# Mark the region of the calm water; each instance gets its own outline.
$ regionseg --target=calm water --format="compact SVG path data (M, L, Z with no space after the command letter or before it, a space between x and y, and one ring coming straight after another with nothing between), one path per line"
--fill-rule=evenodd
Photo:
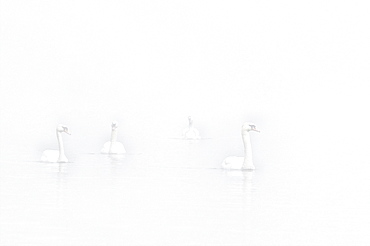
M256 171L226 171L219 168L226 153L218 150L223 149L222 142L210 139L201 141L163 140L142 152L113 157L97 154L67 154L72 163L58 164L37 163L38 156L26 161L20 157L0 163L0 245L77 245L269 245L370 245L370 216L368 211L370 203L370 180L366 171L368 163L360 161L342 162L328 157L319 161L279 158L274 161L262 161L264 157L256 156ZM240 146L234 154L240 154Z

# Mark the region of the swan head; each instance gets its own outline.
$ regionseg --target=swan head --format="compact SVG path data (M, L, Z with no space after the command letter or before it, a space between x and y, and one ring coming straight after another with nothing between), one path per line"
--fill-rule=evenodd
M68 134L69 135L71 135L69 131L67 126L63 125L58 125L57 127L57 131L60 132L64 132Z
M260 132L259 129L258 131L254 123L249 122L245 122L242 127L242 132L245 133L243 132L248 132L253 131Z
M112 129L114 130L118 128L118 122L117 121L113 121L111 125Z

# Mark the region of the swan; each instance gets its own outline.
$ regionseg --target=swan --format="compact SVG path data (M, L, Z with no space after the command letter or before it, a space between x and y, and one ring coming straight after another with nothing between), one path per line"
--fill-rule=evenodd
M68 134L69 135L71 135L68 130L68 127L67 127L63 125L58 125L56 129L57 136L59 148L59 150L45 150L42 155L41 157L41 161L44 162L68 162L68 160L65 155L64 151L64 147L63 143L62 136L61 134L64 132Z
M111 136L111 140L105 143L101 151L101 153L106 154L122 154L126 153L126 151L122 143L118 142L117 139L117 133L118 123L117 121L113 121L111 126L112 128Z
M254 124L249 122L245 122L242 127L242 137L244 145L244 157L231 156L226 158L225 159L222 163L222 167L225 169L247 169L251 170L255 169L255 166L253 165L252 154L250 138L249 132L254 131L259 132Z
M184 139L200 139L199 132L198 130L193 127L193 121L190 115L188 118L189 122L189 126L188 127L184 129L183 133Z

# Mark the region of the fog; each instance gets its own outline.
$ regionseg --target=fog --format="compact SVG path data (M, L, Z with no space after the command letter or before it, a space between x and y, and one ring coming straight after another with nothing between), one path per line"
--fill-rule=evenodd
M367 155L366 143L369 136L369 120L366 113L369 103L366 86L369 80L369 32L367 26L369 18L362 2L312 1L308 3L283 1L276 2L210 1L138 1L48 1L1 1L1 71L0 112L1 156L5 157L12 152L18 155L40 153L44 148L56 147L55 126L61 123L69 127L73 135L65 138L66 148L72 153L98 152L109 136L111 120L120 122L119 137L132 152L141 151L142 142L149 144L155 137L164 138L178 137L187 125L187 116L191 115L202 136L208 138L231 137L240 138L240 126L245 121L252 121L263 131L257 138L254 134L255 156L263 161L263 156L275 159L285 152L287 158L293 154L298 158L306 158L319 151L349 157ZM233 150L225 144L225 149Z
M360 245L368 245L365 217L368 199L365 195L369 187L365 175L369 161L368 140L370 136L368 109L370 101L368 93L370 58L370 39L368 6L362 1L341 2L333 1L155 1L5 1L0 0L0 142L2 215L1 234L6 237L4 243L22 243L47 244L47 237L42 237L45 227L53 233L49 235L62 245L69 240L58 228L63 227L76 245L94 241L103 244L110 227L100 230L101 234L81 234L74 222L90 224L86 218L101 216L102 222L90 226L112 226L118 233L123 227L131 243L142 237L140 227L153 211L168 217L164 204L180 219L187 216L178 214L178 205L184 202L183 210L193 214L183 229L171 216L156 235L146 233L145 243L150 244L151 239L166 238L168 229L185 238L177 243L189 243L197 228L205 231L205 236L198 236L198 243L228 243L221 221L228 221L231 229L239 227L232 242L240 246L244 222L229 211L231 219L222 214L223 206L245 212L245 198L254 210L245 214L255 216L256 231L247 230L256 241L253 245L278 242L286 245L292 228L299 243L306 246L311 235L317 235L312 229L321 220L321 231L314 243L332 242L330 235L342 235L336 239L345 245L355 238ZM178 169L184 167L219 167L224 157L231 155L243 155L241 125L246 121L254 122L261 132L251 134L256 177L253 185L250 177L232 178L216 169L199 171ZM68 125L72 136L63 135L67 158L73 163L57 167L37 163L43 150L57 148L55 129L58 124ZM111 161L99 155L82 155L99 152L110 136L110 125L113 120L119 121L118 138L125 145L128 155L124 162ZM192 145L177 140L188 123L187 116L191 116L203 139ZM84 210L89 205L92 212L104 205L106 209L99 216ZM61 225L52 221L49 213L60 212ZM209 220L199 218L196 212L199 204ZM199 226L213 222L216 213L220 227ZM205 201L197 186L205 192L216 187ZM280 214L289 215L283 227L279 227ZM38 228L31 224L41 218L43 222ZM163 165L174 169L156 169L152 166ZM172 188L174 178L180 174L180 181ZM228 199L224 204L216 199L220 195ZM274 217L278 230L268 223ZM144 212L138 222L133 215ZM159 222L152 220L147 226L156 226ZM121 200L122 193L133 199ZM76 199L91 193L86 200ZM27 207L32 213L22 215ZM162 199L159 203L153 191ZM89 183L95 185L92 193ZM214 203L213 211L207 208Z

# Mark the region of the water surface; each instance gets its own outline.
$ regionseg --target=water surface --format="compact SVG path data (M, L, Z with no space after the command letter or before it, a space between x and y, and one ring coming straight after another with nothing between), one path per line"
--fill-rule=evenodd
M370 216L368 212L369 202L370 180L364 171L367 163L359 161L352 163L352 167L331 158L311 163L307 160L279 159L275 161L256 162L256 171L226 171L219 167L225 155L223 141L213 140L187 141L167 139L159 141L157 145L140 153L133 153L122 156L112 156L97 154L72 154L71 163L57 164L37 162L37 158L4 160L0 164L0 245L77 245L228 245L369 245Z

